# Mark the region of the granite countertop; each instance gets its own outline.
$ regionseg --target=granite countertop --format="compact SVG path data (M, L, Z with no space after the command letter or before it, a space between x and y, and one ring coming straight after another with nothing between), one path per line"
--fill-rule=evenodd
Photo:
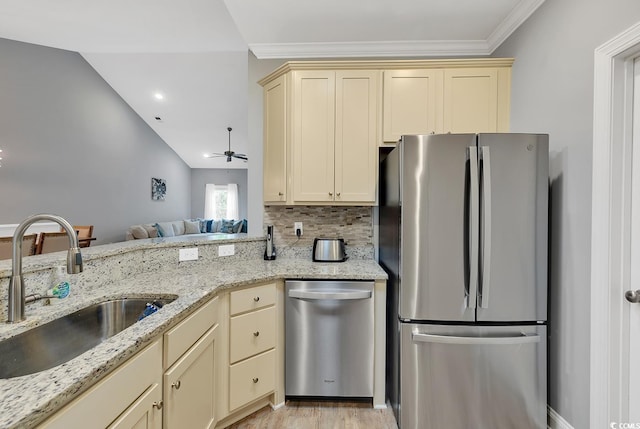
M7 338L36 326L97 302L122 297L177 296L176 300L166 305L159 311L128 328L81 355L59 366L35 374L0 380L0 428L18 428L31 427L41 422L116 367L139 351L188 314L223 290L264 281L298 278L339 279L386 279L387 275L373 259L351 259L342 263L314 263L307 259L297 258L266 261L254 257L232 261L216 261L204 264L200 263L185 267L162 269L112 281L98 288L82 290L52 305L30 304L26 308L27 320L17 324L0 323L0 339ZM124 248L150 249L163 243L141 240L133 244L125 244ZM100 252L118 254L123 247L109 244Z

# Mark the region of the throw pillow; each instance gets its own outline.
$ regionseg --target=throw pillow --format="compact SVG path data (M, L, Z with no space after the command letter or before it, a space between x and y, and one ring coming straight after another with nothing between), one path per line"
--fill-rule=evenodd
M233 233L233 230L234 220L230 220L222 219L220 222L220 232L223 233Z
M185 233L185 226L184 221L180 220L181 221L177 221L171 222L173 226L174 235L177 236L186 234Z
M248 222L246 218L245 220L244 218L242 227L240 231L242 233L247 233L248 231Z
M191 221L185 220L184 223L185 234L196 234L200 233L200 226L199 221Z
M212 233L219 232L219 221L213 220L206 220L206 224L205 231L203 232Z
M155 225L147 224L143 224L142 227L147 231L149 239L150 238L154 238L158 237L158 231Z
M149 235L147 231L143 226L139 225L136 225L131 227L131 232L134 238L137 239L144 239L149 238Z
M200 227L200 231L201 233L205 233L206 231L206 224L207 220L205 219L198 218L197 220L198 220Z
M241 229L243 224L243 220L240 220L233 223L232 230L233 233L239 233Z
M156 228L158 231L158 235L161 237L171 237L175 236L172 222L160 222L155 224Z

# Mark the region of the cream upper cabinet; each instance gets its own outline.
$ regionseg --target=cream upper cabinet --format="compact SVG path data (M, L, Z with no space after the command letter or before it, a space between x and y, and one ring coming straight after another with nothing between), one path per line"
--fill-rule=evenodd
M378 71L293 71L293 100L292 131L293 173L293 203L375 203L377 141Z
M376 201L377 164L378 112L378 83L379 71L337 71L336 76L336 112L334 184L335 188L334 200L337 202L372 203Z
M443 132L460 133L473 132L508 132L509 80L505 71L497 68L465 68L463 69L448 69L444 71Z
M413 70L384 70L383 115L383 124L384 142L396 142L402 134L428 134L440 132L442 125L442 85L443 71L436 69L417 69Z
M287 154L286 149L287 133L287 99L286 76L283 75L266 85L263 90L264 101L263 170L264 177L263 184L263 198L266 203L285 203L287 198Z
M396 143L402 134L416 134L478 132L509 132L511 69L513 58L483 58L479 59L335 61L289 61L258 82L264 87L264 204L309 205L374 205L376 201L376 188L378 173L378 147Z
M333 201L335 110L335 72L329 71L297 71L293 73L292 140L293 170L292 180L293 190L293 201L328 202Z

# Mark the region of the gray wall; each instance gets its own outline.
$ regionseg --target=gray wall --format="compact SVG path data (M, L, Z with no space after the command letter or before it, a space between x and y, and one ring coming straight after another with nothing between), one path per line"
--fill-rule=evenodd
M249 51L248 66L248 134L249 154L251 161L251 167L248 172L248 223L250 235L264 235L263 226L264 207L263 202L263 97L262 87L257 82L282 64L287 60L259 60Z
M232 183L238 184L238 208L240 218L247 218L247 169L191 169L191 218L204 217L205 197L205 190L206 184L215 184L222 185Z
M575 428L589 428L590 278L590 254L593 100L593 56L597 47L640 20L640 2L633 0L547 0L538 11L495 52L494 56L515 57L512 87L511 130L515 132L542 132L550 134L551 216L550 264L550 340L549 405Z
M189 217L191 173L189 168L173 151L113 90L78 53L8 40L0 38L0 147L3 151L0 172L0 224L18 223L27 216L39 212L56 213L66 218L73 224L93 224L98 244L124 240L124 234L129 225L144 222L173 220ZM167 183L167 196L164 202L151 201L151 177L164 178Z

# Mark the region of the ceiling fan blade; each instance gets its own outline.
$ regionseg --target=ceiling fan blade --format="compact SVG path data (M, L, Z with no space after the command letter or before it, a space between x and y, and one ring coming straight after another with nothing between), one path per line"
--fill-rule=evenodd
M228 155L223 154L215 153L212 154L204 155L205 158L212 158L221 157L225 157Z
M233 157L246 161L248 160L248 157L246 155L242 154L237 154L233 155Z

